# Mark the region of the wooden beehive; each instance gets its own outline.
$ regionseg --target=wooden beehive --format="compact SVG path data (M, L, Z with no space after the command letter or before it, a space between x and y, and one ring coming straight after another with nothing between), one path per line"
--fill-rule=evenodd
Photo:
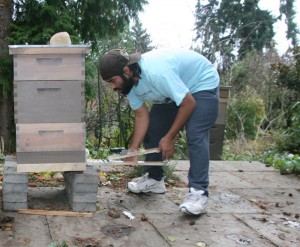
M217 119L214 125L210 130L210 159L213 160L220 160L222 155L223 145L225 132L226 122L227 108L228 102L230 95L230 87L222 86L220 88L220 97L219 110L219 114Z
M9 52L13 55L14 63L14 97L15 113L17 148L17 172L65 171L81 171L85 170L85 133L84 110L85 57L89 50L89 46L83 45L18 45L16 46L9 46Z

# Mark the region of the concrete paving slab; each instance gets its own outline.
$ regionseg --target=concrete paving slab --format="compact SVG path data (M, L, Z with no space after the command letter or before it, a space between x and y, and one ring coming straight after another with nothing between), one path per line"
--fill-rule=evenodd
M173 165L176 171L188 171L190 166L190 164L188 160L173 160L169 162L172 164L170 165Z
M190 166L190 162L187 160L173 160L169 162L171 163L169 164L173 165L176 171L188 171ZM210 170L213 171L224 171L223 164L222 164L219 162L214 161L210 161Z
M4 215L8 215L13 218L14 216L13 231L4 237L0 235L1 237L0 246L7 247L19 247L17 246L27 247L48 246L52 241L49 230L47 221L45 216L29 215L22 215L15 213L8 213Z
M141 221L141 216L137 214L135 219L129 220L124 214L119 218L113 218L107 215L106 210L101 212L96 212L93 214L93 218L56 217L48 217L52 236L56 241L60 241L64 240L70 246L98 246L105 247L112 246L116 247L121 246L169 246L161 236L148 221ZM90 245L81 245L85 241L87 244L88 240Z
M165 215L164 218L157 214L147 214L151 223L155 226L165 239L169 242L170 246L181 247L197 246L197 243L203 243L207 246L221 247L228 246L232 247L244 245L249 245L262 247L271 246L275 246L266 239L261 238L256 232L249 228L235 217L228 214L212 214L204 215L199 217L185 216L178 214ZM243 242L245 244L237 243L237 241Z
M284 217L288 216L293 217L299 217L300 209L300 191L293 189L263 188L265 189L230 189L235 193L246 199L253 204L270 213L274 213L278 214L281 213Z
M52 216L25 215L0 211L0 220L5 216L14 216L13 231L5 231L0 228L0 246L23 247L46 247L52 242L65 240L69 247L76 247L91 246L95 247L122 246L196 246L201 243L205 243L208 247L231 246L236 247L245 245L262 247L267 246L294 247L299 245L299 207L300 179L294 176L281 176L278 171L265 170L258 163L256 171L248 162L222 164L215 161L210 170L210 198L208 206L208 213L199 217L188 216L178 212L178 206L187 193L187 188L169 188L165 194L159 195L144 194L140 195L129 193L127 189L118 190L103 186L99 187L97 195L97 210L91 218ZM28 188L29 208L41 209L70 210L63 188ZM130 220L122 212L119 218L113 218L107 213L114 208L121 211L127 210L134 215L136 219ZM182 168L175 173L187 183L187 175L186 162L182 162ZM147 221L142 221L142 217L146 217ZM0 202L3 200L0 192ZM242 164L246 164L243 169Z
M258 161L211 161L210 163L210 167L215 169L215 171L241 171L253 171L258 172L262 171L269 172L278 172L272 167L268 167L264 164Z
M188 182L188 177L187 179L188 173L187 171L174 171L174 174L178 176L180 179L182 181L187 184Z
M210 188L242 188L246 187L247 188L252 188L257 186L253 184L253 183L245 181L246 180L238 176L233 172L231 173L224 171L220 171L216 172L210 171ZM188 182L188 172L186 171L175 171L174 174L176 174L180 179L181 180L187 184Z
M213 188L213 187L222 189L225 188L251 188L256 187L255 185L240 177L235 174L237 173L231 173L224 171L226 172L211 172L210 175L210 187Z
M242 197L237 193L231 192L233 191L223 189L215 190L212 189L210 192L209 201L208 200L207 211L209 213L240 213L244 214L253 213L259 213L259 211L261 211L257 206L253 205L247 200Z
M173 188L168 190L166 194L165 192L166 197L170 199L176 206L177 204L177 210L178 212L178 207L180 204L184 199L185 198L188 191L188 188L181 188L173 187Z
M244 215L234 215L237 217L250 227L256 231L262 236L270 240L275 246L290 247L298 247L300 242L300 233L299 228L288 227L285 223L289 221L289 219L276 214L264 216L260 215L242 214Z
M284 188L288 189L289 188L299 188L300 182L299 178L295 175L280 175L279 171L271 173L269 172L232 172L231 174L238 177L243 181L246 183L250 183L252 188ZM244 187L239 187L242 188Z
M112 189L105 187L100 187L99 190L100 190L97 205L98 208L113 208L123 210L127 210L134 214L137 213L153 212L154 213L158 212L162 214L167 213L171 213L178 212L178 206L170 200L163 194L154 194L150 193L144 194L136 194L126 191L118 191L116 192Z

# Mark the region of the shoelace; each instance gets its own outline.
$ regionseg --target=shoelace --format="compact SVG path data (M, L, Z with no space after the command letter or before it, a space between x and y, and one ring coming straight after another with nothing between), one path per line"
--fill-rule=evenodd
M142 176L142 177L138 182L138 184L142 183L148 179L149 179L148 174L147 172L146 174Z
M193 193L189 192L186 196L184 200L185 201L191 201L195 202L196 201L206 199L203 197L204 193L203 192L195 193Z

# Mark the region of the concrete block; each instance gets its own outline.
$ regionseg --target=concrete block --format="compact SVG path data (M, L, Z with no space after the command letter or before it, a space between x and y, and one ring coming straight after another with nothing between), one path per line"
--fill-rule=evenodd
M18 211L20 209L27 209L28 207L28 203L26 202L3 202L3 210L10 211Z
M79 193L97 193L98 191L98 184L84 184L76 183L78 184L74 184L73 189L74 192Z
M27 193L13 192L5 192L7 193L3 193L3 202L20 203L27 203Z
M97 193L98 191L98 184L91 184L73 183L65 183L65 188L68 194L69 193Z
M8 162L16 162L16 156L11 155L7 155L5 158L5 163Z
M72 196L73 203L76 202L85 202L89 203L90 202L94 202L96 203L97 198L97 194L95 193L73 193Z
M64 172L64 176L66 180L65 182L70 183L72 180L72 183L77 183L92 184L96 183L97 185L99 181L99 176L97 172L97 171L92 168L89 168L87 167L86 171L82 172Z
M7 193L8 192L26 192L27 194L28 190L28 184L24 183L4 183L3 186L2 190L3 194Z
M17 174L5 173L3 177L3 183L24 183L28 184L28 173L22 173L24 174L19 173Z
M5 172L3 173L12 172L17 172L17 166L16 162L6 161L5 162L3 171Z
M88 167L86 171L82 172L65 172L64 175L65 188L71 208L75 211L96 211L96 204L98 188L99 176L96 170L90 167Z

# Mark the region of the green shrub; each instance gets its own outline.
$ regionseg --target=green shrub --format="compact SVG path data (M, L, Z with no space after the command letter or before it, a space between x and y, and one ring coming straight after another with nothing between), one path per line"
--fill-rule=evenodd
M279 170L282 175L295 173L295 174L299 175L300 173L300 158L298 154L296 155L288 153L286 153L280 154L275 151L269 151L264 154L262 161L263 162L269 165L271 165L275 168Z
M186 130L184 129L179 132L175 143L175 150L173 159L178 160L184 160L189 159L188 154L188 147L186 135Z
M228 104L227 116L227 120L226 139L235 139L241 136L243 136L248 139L253 140L255 139L258 130L265 115L264 101L256 94L254 90L247 89L246 91L240 94L235 96Z
M292 126L290 127L282 133L281 138L279 138L277 142L278 150L281 152L289 152L295 154L300 154L300 102L297 102L292 108L293 113L292 122Z

